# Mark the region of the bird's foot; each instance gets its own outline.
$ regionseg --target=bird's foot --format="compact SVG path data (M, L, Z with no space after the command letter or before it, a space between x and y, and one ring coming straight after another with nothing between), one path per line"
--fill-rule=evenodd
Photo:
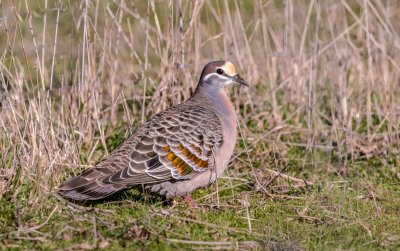
M187 204L192 208L197 208L195 209L199 208L199 206L195 200L190 196L192 195L188 195L184 196L184 199Z

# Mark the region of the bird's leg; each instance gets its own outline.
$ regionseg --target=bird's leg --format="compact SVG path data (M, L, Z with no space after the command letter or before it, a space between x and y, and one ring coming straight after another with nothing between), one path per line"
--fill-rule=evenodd
M188 195L184 196L184 199L187 204L193 208L199 208L199 206L195 200L190 196L192 195Z

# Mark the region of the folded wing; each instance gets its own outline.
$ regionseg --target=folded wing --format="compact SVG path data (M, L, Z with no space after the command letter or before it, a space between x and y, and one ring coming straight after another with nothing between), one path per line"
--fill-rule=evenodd
M208 169L212 169L214 164L213 153L222 143L222 132L220 120L214 113L202 107L187 102L182 105L174 107L155 116L136 130L121 146L91 169L61 185L58 191L61 195L77 200L97 200L108 196L127 187L144 184L152 184L170 181L188 180L194 177Z

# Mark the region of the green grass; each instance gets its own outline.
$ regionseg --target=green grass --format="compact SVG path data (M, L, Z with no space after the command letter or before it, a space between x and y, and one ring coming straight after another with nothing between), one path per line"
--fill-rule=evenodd
M240 185L241 181L221 179L217 182L220 192L209 197L206 196L216 191L215 186L195 192L193 196L202 207L194 210L181 199L174 203L167 199L134 189L128 190L101 202L82 205L75 207L52 196L46 199L40 210L28 215L23 214L24 208L31 206L26 204L26 199L5 197L1 199L1 242L3 248L48 249L74 247L78 249L107 247L118 250L146 248L152 250L166 250L172 247L177 249L222 247L230 249L250 247L255 249L272 248L287 248L312 250L331 249L353 249L360 250L400 248L400 192L396 166L388 164L383 166L380 160L374 160L357 162L347 167L350 171L345 179L334 173L313 172L310 176L316 177L317 183L306 188L294 186L279 178L267 188L274 198L267 196L261 190L256 191L254 184ZM243 200L247 200L251 226L250 230ZM293 196L288 199L285 195ZM375 172L378 165L379 171Z

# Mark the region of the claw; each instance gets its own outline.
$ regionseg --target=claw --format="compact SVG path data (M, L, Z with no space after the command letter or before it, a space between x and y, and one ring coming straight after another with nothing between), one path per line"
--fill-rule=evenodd
M187 204L192 208L197 208L195 209L199 208L199 206L195 200L190 196L192 195L188 195L184 196L184 199Z

